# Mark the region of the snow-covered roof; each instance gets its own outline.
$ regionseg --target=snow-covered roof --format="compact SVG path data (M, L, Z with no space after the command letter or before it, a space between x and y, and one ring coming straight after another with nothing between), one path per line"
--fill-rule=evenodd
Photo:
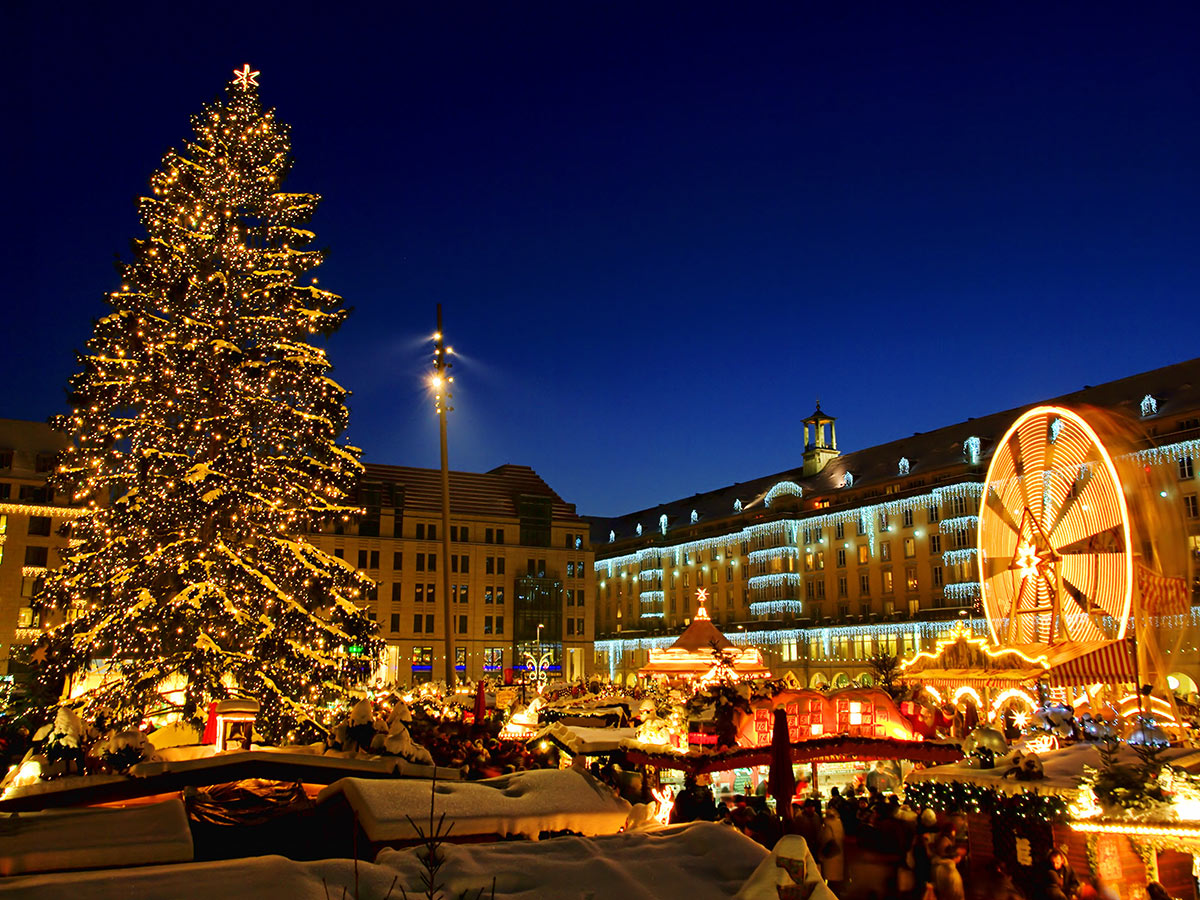
M1074 794L1084 776L1083 767L1101 768L1102 762L1096 744L1081 742L1069 746L1039 754L1043 766L1044 778L1025 781L1004 775L1012 768L1008 761L1012 756L997 759L993 769L978 769L978 761L970 758L957 763L911 771L906 778L906 782L964 782L989 787L998 792L1013 794L1031 791L1047 794ZM1167 748L1160 758L1176 767L1190 767L1200 763L1200 752L1189 748ZM1134 764L1138 762L1136 755L1122 744L1118 756L1119 762Z
M664 900L683 896L691 900L726 900L734 896L767 855L763 847L731 828L711 823L696 823L654 832L632 832L591 838L565 837L539 842L503 842L490 844L442 845L445 861L438 874L448 897L473 896L481 887L488 898L495 877L495 900ZM134 896L141 900L258 900L264 897L285 897L289 900L325 900L355 895L374 898L401 897L401 886L410 897L424 896L415 850L384 849L375 863L345 859L298 862L278 856L262 856L236 860L26 876L4 881L5 900L35 900L55 896L81 900L112 900ZM829 900L828 895L813 894L820 900Z
M712 823L698 823L654 832L635 832L589 838L565 837L536 843L522 842L445 846L446 862L438 875L445 880L447 897L472 896L481 886L487 898L494 875L497 900L654 900L685 897L689 900L715 900L734 897L759 863L768 855L763 847L732 828ZM383 850L376 862L402 873L402 882L411 897L420 884L416 850Z
M435 820L444 813L447 828L453 823L453 835L522 835L536 840L541 832L570 830L589 835L614 833L623 826L632 806L612 793L611 789L585 774L572 770L534 770L469 782L434 783L424 780L375 780L348 778L332 783L317 796L319 805L341 794L355 812L367 838L374 842L404 841L418 837L409 817L426 822L432 796L436 797Z
M557 722L549 725L537 732L528 742L546 739L554 741L573 755L584 755L610 752L616 749L626 740L634 740L636 736L636 729L627 727L623 728L604 728L569 725Z
M0 875L9 876L25 873L191 861L193 857L193 844L186 812L181 800L173 799L165 802L121 809L89 808L27 813L4 818L0 830Z

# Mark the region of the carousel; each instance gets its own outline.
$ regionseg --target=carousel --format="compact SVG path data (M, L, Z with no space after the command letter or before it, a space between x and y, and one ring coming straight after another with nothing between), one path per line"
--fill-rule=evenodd
M648 663L638 671L638 678L673 683L710 683L724 679L741 680L771 677L771 672L764 664L759 651L755 648L737 649L712 622L705 606L708 591L701 587L697 592L698 609L692 621L676 641L666 649L650 649Z

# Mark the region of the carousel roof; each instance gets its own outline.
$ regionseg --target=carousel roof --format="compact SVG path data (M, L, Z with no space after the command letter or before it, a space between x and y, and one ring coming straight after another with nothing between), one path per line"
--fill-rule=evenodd
M1100 682L1113 683L1133 683L1136 679L1131 655L1126 641L1067 642L1053 645L1027 644L1008 647L995 647L984 637L960 629L938 643L936 651L919 654L905 664L899 678L904 681L934 685L1006 688L1031 683L1043 678L1047 684L1069 686Z
M703 676L713 671L718 665L717 655L722 654L721 663L730 668L739 676L759 678L770 676L770 669L763 664L758 651L752 648L737 649L712 622L701 598L699 607L692 622L671 646L663 650L651 649L648 663L639 670L639 675L656 675Z

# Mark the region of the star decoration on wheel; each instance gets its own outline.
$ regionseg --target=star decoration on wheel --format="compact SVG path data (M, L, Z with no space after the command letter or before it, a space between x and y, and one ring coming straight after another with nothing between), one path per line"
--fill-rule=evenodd
M1015 570L1019 572L1021 578L1035 576L1040 568L1043 561L1033 544L1028 542L1017 548L1017 553L1014 563Z
M1051 567L1058 561L1058 557L1048 539L1030 510L1026 509L1023 515L1017 542L1009 569L1022 581L1027 578L1045 578Z
M257 76L261 74L259 71L252 71L249 64L245 64L241 70L234 70L234 84L245 90L258 86Z

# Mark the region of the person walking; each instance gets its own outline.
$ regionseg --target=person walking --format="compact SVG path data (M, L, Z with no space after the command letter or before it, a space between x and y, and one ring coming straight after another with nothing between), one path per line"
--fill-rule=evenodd
M830 888L836 894L840 894L845 875L845 832L841 818L833 809L825 811L824 823L818 836L819 858L822 874Z

